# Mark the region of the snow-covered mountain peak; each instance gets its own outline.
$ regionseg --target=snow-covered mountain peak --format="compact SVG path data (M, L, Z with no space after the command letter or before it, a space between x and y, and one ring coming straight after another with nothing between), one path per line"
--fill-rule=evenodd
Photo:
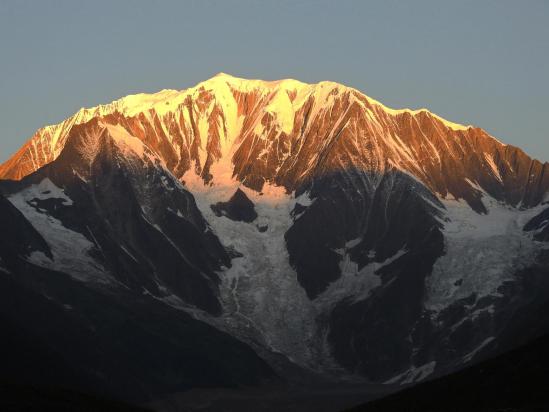
M539 203L549 186L547 166L531 159L518 149L504 145L480 129L449 122L426 110L392 109L352 88L329 81L309 84L290 79L274 81L248 80L221 73L186 90L163 90L157 93L129 95L105 105L82 109L60 124L42 128L9 160L0 167L0 178L20 179L57 158L77 125L85 125L93 119L101 119L104 123L121 127L130 135L144 143L176 177L181 178L190 170L207 184L216 182L215 169L258 191L267 183L282 186L291 191L316 176L351 170L360 170L379 175L391 169L397 169L412 175L442 197L450 195L470 201L481 196L478 187L499 199L505 199L512 204L530 205Z
M303 88L309 88L314 85L308 84L291 78L276 80L247 79L220 72L211 78L200 83L195 87L199 87L202 85L215 85L216 83L223 82L227 83L232 87L239 90L246 90L257 89L272 90L276 88L286 89L287 90Z

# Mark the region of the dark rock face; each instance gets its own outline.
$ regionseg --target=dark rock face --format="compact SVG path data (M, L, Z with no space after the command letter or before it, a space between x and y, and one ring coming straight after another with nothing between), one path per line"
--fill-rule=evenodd
M524 230L528 232L534 232L534 239L541 241L549 241L549 208L547 208L539 214L533 218L524 226Z
M352 245L347 250L353 261L358 262L359 270L370 262L383 262L401 250L411 252L415 249L424 250L426 241L436 236L438 244L428 246L435 251L432 257L437 258L441 253L442 238L439 230L441 225L435 218L441 212L431 205L442 207L439 201L423 186L404 174L396 171L382 175L370 174L358 171L323 176L306 185L299 191L308 191L313 203L307 207L297 204L293 212L295 222L286 234L286 238L291 264L296 268L299 281L312 299L324 291L329 283L337 279L340 273L339 264L342 258L338 250L346 249L346 243L351 241Z
M545 249L539 252L534 263L516 273L516 282L505 285L502 290L506 297L498 308L498 318L497 327L501 330L493 348L499 354L513 349L518 346L526 344L533 339L549 333L549 319L546 315L549 305L549 276L549 250ZM487 352L484 357L491 353Z
M217 216L225 216L232 220L250 223L254 221L257 217L254 204L241 189L238 189L227 202L219 202L211 206L212 209Z
M309 187L312 204L303 210L299 208L293 212L299 216L286 235L290 261L296 267L299 281L313 300L341 275L340 264L342 257L338 250L346 249L352 260L358 264L358 270L373 262L383 262L400 252L401 256L377 272L382 284L370 297L360 301L340 301L329 315L329 340L338 361L350 370L363 374L376 381L388 378L409 364L412 358L413 342L406 338L413 332L423 313L424 279L431 273L432 265L443 252L444 244L440 223L436 218L440 212L433 205L442 206L429 190L406 175L396 172L380 176L355 172L330 176L314 181Z
M425 277L430 273L433 263L442 252L442 238L440 233L434 232L426 240L428 249L411 251L384 268L379 274L383 280L383 286L367 299L357 302L342 302L337 305L330 318L330 332L329 337L335 355L339 361L349 369L366 376L374 381L384 381L415 364L424 364L415 351L419 346L414 335L428 334L432 331L420 331L425 319L422 302L424 291L423 285Z
M0 194L0 226L2 229L2 236L0 236L0 257L8 262L21 256L27 256L34 251L39 251L45 254L46 256L51 257L51 252L48 245L42 237L30 223L25 218L22 213Z
M81 234L96 246L94 256L114 278L135 291L145 290L160 298L167 294L161 290L167 289L185 302L216 314L221 310L217 296L218 277L215 272L221 265L230 266L230 258L215 235L209 231L206 222L198 210L191 194L169 175L153 164L136 159L128 160L108 134L98 129L97 151L88 165L83 156L86 152L78 147L89 147L88 137L77 129L66 149L55 162L16 184L5 184L5 189L13 193L48 178L58 187L62 187L74 204L69 207L59 207L53 199L36 203L37 213L42 209L69 229Z

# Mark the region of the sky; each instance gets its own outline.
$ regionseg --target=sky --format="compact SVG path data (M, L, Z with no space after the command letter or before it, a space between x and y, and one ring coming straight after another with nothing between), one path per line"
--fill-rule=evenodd
M165 88L185 89L222 71L239 77L271 80L291 77L306 82L330 80L354 87L390 107L426 108L451 121L481 127L503 142L518 146L541 161L549 161L549 0L445 1L288 0L100 1L0 1L0 162L6 160L41 126L60 122L81 108L99 105L132 93L157 91Z

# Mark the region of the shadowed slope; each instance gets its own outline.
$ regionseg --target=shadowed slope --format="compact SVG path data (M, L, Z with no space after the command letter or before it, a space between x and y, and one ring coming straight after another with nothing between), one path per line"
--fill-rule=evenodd
M549 400L547 388L549 369L549 353L547 349L549 338L545 336L510 352L448 376L416 386L385 398L348 410L348 412L391 412L396 411L419 412L498 412L502 411L515 412L540 412L546 410Z

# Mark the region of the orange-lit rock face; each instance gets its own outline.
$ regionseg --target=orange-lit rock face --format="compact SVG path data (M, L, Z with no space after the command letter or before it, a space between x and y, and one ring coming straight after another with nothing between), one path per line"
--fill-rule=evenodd
M0 178L18 180L57 158L72 134L84 133L95 124L91 119L100 119L102 124L120 125L131 135L142 141L166 166L175 176L183 180L186 173L195 173L210 185L232 177L253 189L260 190L266 182L281 185L291 192L314 177L344 170L362 170L376 175L395 168L413 175L442 197L451 196L465 199L473 206L478 203L481 189L513 205L531 206L540 202L549 188L549 165L531 159L519 149L501 143L480 129L450 123L427 111L392 110L355 90L335 83L326 82L310 85L291 80L272 82L239 79L221 74L186 91L163 91L156 94L129 96L107 105L81 110L62 123L40 129L13 157L0 167Z

